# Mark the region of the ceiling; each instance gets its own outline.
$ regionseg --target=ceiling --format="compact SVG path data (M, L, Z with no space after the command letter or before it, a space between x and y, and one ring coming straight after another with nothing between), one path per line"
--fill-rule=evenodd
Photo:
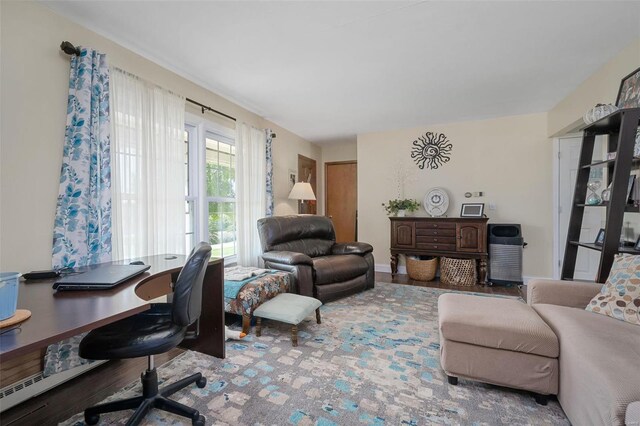
M544 111L548 111L589 76L640 35L640 2L575 2L555 1L505 2L364 1L348 2L310 1L297 2L265 1L206 2L182 1L149 2L145 1L46 1L48 7L313 142L353 139L360 133Z

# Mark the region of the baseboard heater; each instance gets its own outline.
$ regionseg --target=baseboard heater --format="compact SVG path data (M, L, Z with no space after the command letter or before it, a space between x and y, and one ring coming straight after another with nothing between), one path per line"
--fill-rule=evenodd
M42 372L39 373L0 389L0 413L15 406L20 403L41 394L94 368L108 361L102 360L79 366L47 377L43 377Z

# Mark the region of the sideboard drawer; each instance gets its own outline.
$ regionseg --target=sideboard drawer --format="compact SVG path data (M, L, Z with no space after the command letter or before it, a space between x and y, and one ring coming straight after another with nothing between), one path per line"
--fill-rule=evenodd
M416 222L415 224L416 230L419 229L453 229L455 232L456 226L456 224L452 222L438 222L434 221L432 222Z
M418 228L416 231L416 236L433 236L452 237L456 237L456 231L454 228L448 229L434 228L426 229L422 229Z
M454 235L450 237L437 235L432 235L430 236L417 236L415 241L419 244L423 244L427 243L434 244L432 243L447 244L451 244L456 245L456 239Z
M452 251L456 252L456 244L450 244L430 243L418 243L415 248L429 250Z

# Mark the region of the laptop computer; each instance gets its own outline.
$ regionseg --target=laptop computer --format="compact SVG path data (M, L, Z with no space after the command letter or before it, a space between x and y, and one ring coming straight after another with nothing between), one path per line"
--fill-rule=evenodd
M116 265L111 264L95 266L84 272L66 276L60 279L53 285L53 289L58 291L75 290L94 290L98 289L102 290L112 288L123 282L148 270L151 265Z

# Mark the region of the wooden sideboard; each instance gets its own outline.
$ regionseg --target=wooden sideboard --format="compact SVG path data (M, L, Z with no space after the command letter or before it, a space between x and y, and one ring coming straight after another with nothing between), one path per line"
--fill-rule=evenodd
M423 255L478 259L478 278L480 284L487 285L487 226L488 218L443 218L421 217L390 217L391 229L390 249L391 253L391 266L392 274L397 274L398 258L399 254L410 255Z

